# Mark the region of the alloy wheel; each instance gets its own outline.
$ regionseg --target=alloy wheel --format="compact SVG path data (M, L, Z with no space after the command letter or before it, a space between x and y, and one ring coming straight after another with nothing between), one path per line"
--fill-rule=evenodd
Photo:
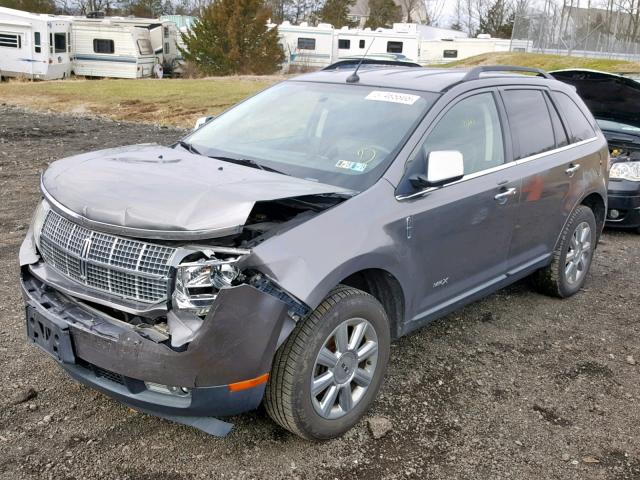
M592 246L592 234L590 225L586 222L581 222L574 231L569 244L569 248L565 260L565 276L567 281L570 285L574 285L582 280L587 271L591 254Z

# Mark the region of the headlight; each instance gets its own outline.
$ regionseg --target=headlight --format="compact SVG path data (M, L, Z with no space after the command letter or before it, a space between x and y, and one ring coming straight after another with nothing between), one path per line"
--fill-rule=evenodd
M200 316L206 315L214 301L220 289L231 286L234 280L239 276L240 272L234 264L239 258L228 260L210 259L184 264L177 267L175 287L172 297L173 308L188 311Z
M612 164L610 171L610 178L618 179L622 179L634 181L640 181L640 162L636 161L630 162L617 162Z
M44 200L43 199L37 207L34 213L31 224L32 231L36 245L40 250L40 239L41 233L45 220L50 209L49 203Z

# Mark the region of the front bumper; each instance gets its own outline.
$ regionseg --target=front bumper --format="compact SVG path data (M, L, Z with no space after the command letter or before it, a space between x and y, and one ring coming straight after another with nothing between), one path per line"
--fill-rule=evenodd
M73 378L135 408L162 416L224 416L233 415L256 408L263 397L265 383L242 390L230 390L229 384L259 377L270 371L272 359L285 324L291 321L287 314L287 306L278 299L247 285L222 290L212 309L196 337L184 351L175 351L167 345L145 338L130 325L107 316L85 304L63 294L32 275L29 267L23 267L21 281L23 294L27 307L27 317L41 318L59 334L69 337L72 352L46 349ZM145 386L145 382L153 382L161 385L186 387L191 390L188 396L177 396L150 390Z
M608 207L606 224L608 227L631 228L636 228L640 227L640 182L625 180L610 180L608 194Z

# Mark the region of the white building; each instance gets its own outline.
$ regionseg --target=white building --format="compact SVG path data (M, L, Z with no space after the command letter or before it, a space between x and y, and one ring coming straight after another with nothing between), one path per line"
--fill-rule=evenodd
M0 76L22 76L32 79L60 79L68 77L71 72L71 63L70 59L71 47L70 38L71 24L70 20L50 15L36 14L0 7Z

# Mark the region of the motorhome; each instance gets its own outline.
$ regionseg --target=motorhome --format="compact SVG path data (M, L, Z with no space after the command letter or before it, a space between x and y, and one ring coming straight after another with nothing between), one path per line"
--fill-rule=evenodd
M149 29L133 25L114 22L110 18L96 19L74 18L72 29L72 41L74 54L73 65L73 71L76 75L98 77L133 78L141 78L153 76L154 68L159 62L153 48Z
M71 47L70 37L71 27L71 22L67 19L50 15L29 13L0 6L0 77L24 77L35 80L39 79L46 80L67 78L71 72L71 63L70 59Z

